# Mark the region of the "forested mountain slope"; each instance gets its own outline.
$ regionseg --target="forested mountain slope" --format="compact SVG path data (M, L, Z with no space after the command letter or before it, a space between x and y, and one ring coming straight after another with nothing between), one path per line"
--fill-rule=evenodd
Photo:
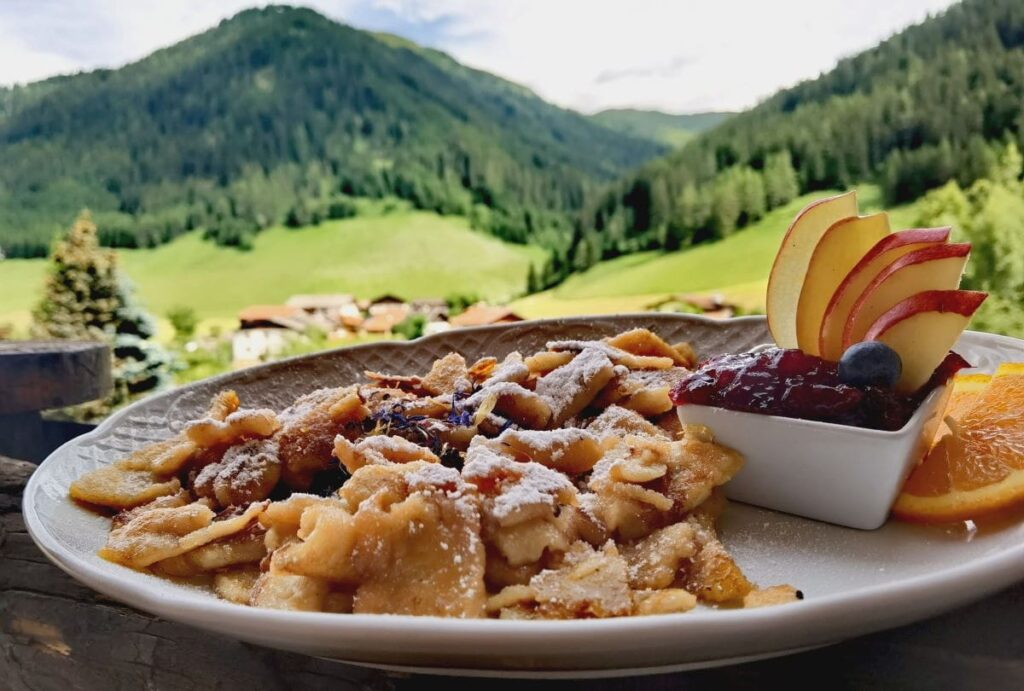
M783 91L692 140L681 149L648 164L616 184L586 211L582 229L575 239L571 257L577 269L602 258L640 249L673 248L728 235L799 193L832 188L845 188L859 181L879 181L890 205L909 200L953 178L963 186L988 175L1009 139L1024 145L1024 3L1019 0L967 0L938 15L907 29L867 51L844 60L826 74Z
M587 192L668 149L655 143L609 130L581 115L552 106L521 86L461 65L445 55L391 36L367 33L336 23L308 9L274 7L246 11L210 30L125 67L57 78L0 92L0 246L8 256L43 255L54 233L66 227L81 207L91 207L106 244L149 247L196 227L225 244L246 244L259 228L284 220L295 226L351 213L350 196L400 196L422 208L468 215L476 226L508 239L555 246L568 244L569 217L580 208Z

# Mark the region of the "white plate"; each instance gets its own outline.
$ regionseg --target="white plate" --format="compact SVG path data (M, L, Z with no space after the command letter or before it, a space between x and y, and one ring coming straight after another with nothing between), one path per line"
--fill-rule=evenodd
M490 675L596 676L668 671L778 655L912 622L973 601L1024 578L1024 524L1019 522L997 530L935 529L891 522L874 532L847 529L739 504L730 505L720 525L724 541L749 576L760 584L790 583L802 589L807 599L790 605L752 610L698 609L687 614L584 621L503 621L283 612L228 604L201 590L180 586L103 561L94 554L105 541L109 522L69 502L66 491L73 477L162 436L202 410L213 391L231 385L247 404L283 407L304 390L350 382L364 368L419 372L432 359L456 348L468 357L539 348L548 338L595 337L638 326L647 326L671 339L690 338L702 355L745 349L767 339L763 320L754 317L720 323L682 315L633 315L535 322L450 332L411 343L374 344L301 358L234 373L153 397L116 414L90 435L71 441L52 454L30 479L23 502L27 526L36 543L60 568L103 594L159 616L262 645L364 664L420 671ZM983 369L992 370L1000 360L1024 360L1024 342L1004 337L967 332L957 350Z

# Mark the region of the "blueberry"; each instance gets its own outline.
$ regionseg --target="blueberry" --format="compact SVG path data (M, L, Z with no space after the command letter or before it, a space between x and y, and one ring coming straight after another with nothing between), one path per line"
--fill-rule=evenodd
M899 354L887 345L876 341L868 341L855 344L844 352L839 362L838 371L841 381L849 385L861 387L871 385L887 388L893 388L900 378L902 371L902 363Z

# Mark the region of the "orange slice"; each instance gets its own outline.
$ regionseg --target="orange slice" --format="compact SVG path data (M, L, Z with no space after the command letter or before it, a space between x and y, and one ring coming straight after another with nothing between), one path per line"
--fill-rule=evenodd
M978 396L986 387L992 379L992 375L980 373L957 374L952 381L952 389L945 412L944 417L959 420L974 404ZM933 443L937 443L942 437L952 432L944 420L938 427Z
M900 519L919 522L947 522L977 518L1024 502L1024 363L1002 365L987 384L967 374L958 397L956 383L954 389L955 407L947 410L948 431L934 446L925 460L911 474L893 508L893 514Z

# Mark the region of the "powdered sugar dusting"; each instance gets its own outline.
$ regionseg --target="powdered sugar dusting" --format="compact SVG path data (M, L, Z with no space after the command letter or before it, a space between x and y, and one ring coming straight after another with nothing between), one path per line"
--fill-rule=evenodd
M565 428L552 430L507 430L496 438L497 443L508 443L513 440L518 440L524 445L546 456L553 462L557 463L569 447L582 441L591 440L596 443L597 439L588 431L578 428Z
M331 400L339 394L341 388L321 388L307 394L295 400L293 404L280 413L278 417L284 427L296 423L312 414L316 409Z
M512 352L507 356L503 362L494 369L490 376L483 384L484 387L492 386L499 383L506 382L522 383L527 380L530 374L529 368L524 364L522 356L519 352Z
M579 399L591 386L593 381L600 377L606 382L612 375L612 363L606 354L598 349L586 348L570 362L552 371L538 381L536 392L548 402L552 409L556 422L560 422L578 412L590 401Z
M475 484L482 485L494 483L497 494L492 497L491 513L500 521L510 517L525 508L540 505L555 508L559 502L559 496L575 492L575 488L565 475L534 462L519 462L509 457L501 455L482 445L475 445L469 450L462 474L463 478Z
M635 411L616 405L612 405L607 408L598 416L591 421L586 428L599 438L627 434L632 434L653 437L669 438L669 435Z
M547 342L546 346L549 350L556 351L564 351L581 352L589 350L602 353L611 360L618 361L634 357L628 352L602 341L564 340Z
M480 405L486 399L491 396L517 396L528 397L538 395L515 382L506 382L502 381L491 384L486 384L479 390L465 400L466 405L472 407Z
M424 463L419 465L412 471L406 474L405 478L410 490L435 489L456 489L464 486L463 479L458 470L436 463Z

